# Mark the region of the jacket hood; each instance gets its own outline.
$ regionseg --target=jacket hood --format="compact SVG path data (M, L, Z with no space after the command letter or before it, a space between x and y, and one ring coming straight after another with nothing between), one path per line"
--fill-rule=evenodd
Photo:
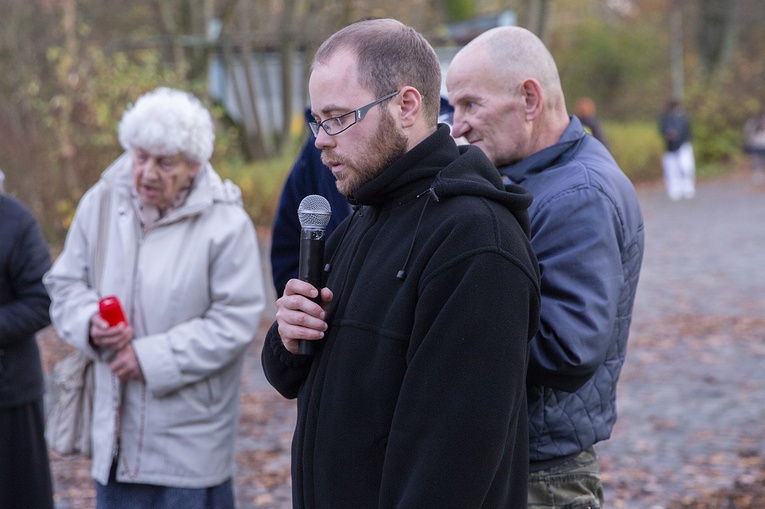
M428 193L430 200L436 202L456 196L467 195L481 197L500 203L512 212L528 235L529 230L528 217L526 212L532 201L532 194L516 184L504 184L499 173L488 158L479 148L470 146L457 146L451 135L448 125L441 124L435 132L390 166L377 177L361 186L349 200L353 204L377 206L394 201L407 201Z

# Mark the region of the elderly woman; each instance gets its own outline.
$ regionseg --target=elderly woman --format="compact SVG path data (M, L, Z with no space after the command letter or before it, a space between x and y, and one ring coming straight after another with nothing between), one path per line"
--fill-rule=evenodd
M242 207L240 190L229 181L223 181L208 162L213 150L214 133L210 114L196 98L182 91L161 88L140 97L119 122L119 141L127 152L115 161L79 202L63 251L43 280L52 298L51 317L59 336L95 360L95 382L92 477L96 480L97 507L226 508L234 506L232 475L239 406L239 389L244 353L256 333L265 299L255 228ZM120 299L128 322L111 326L99 315L99 298L113 295Z

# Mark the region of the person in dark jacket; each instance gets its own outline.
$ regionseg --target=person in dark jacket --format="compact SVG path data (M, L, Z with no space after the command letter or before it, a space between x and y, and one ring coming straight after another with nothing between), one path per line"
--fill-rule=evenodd
M457 146L447 125L437 125L441 73L435 52L419 33L392 19L357 22L334 34L317 50L309 82L313 130L322 159L336 177L339 189L356 207L329 239L326 248L326 287L319 289L298 279L290 280L277 304L276 320L266 336L261 359L268 381L286 398L298 398L298 414L292 449L293 506L297 508L422 507L457 508L521 507L525 504L528 463L528 424L525 382L528 342L538 329L540 299L538 267L527 234L530 195L517 185L506 185L480 149ZM314 341L314 356L299 354L298 341Z
M298 277L301 227L297 212L302 199L310 195L320 195L327 199L331 210L331 215L324 234L329 237L342 220L349 216L352 210L345 197L337 190L335 178L330 170L321 162L320 151L315 145L315 137L310 133L288 175L281 193L272 229L272 239L270 255L272 278L277 297L281 297L287 280ZM451 125L452 109L445 98L441 97L440 106L439 122ZM313 120L309 109L305 110L308 123Z
M446 77L450 103L455 107L453 133L483 150L507 180L526 187L535 196L530 209L531 243L540 264L542 287L541 327L531 343L527 382L530 426L530 457L529 508L603 507L603 492L594 444L609 437L616 418L616 385L624 359L644 246L644 222L634 187L600 141L585 134L578 117L568 115L555 61L545 46L534 34L520 27L500 27L484 33L465 46L453 59Z
M0 507L7 509L45 509L54 507L52 484L47 447L44 434L45 418L43 397L45 388L43 370L35 334L50 323L49 310L50 300L42 282L42 276L51 266L48 245L33 214L20 201L0 192L0 290Z

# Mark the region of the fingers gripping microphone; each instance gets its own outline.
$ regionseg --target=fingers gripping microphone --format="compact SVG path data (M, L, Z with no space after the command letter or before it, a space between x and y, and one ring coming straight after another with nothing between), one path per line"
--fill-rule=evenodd
M322 287L322 275L323 271L325 238L326 228L331 216L331 208L329 202L323 197L319 195L309 195L302 200L298 209L298 214L301 230L299 261L299 279L312 284L319 292ZM301 340L299 344L299 353L305 355L313 355L315 346L313 341ZM318 303L320 296L313 300Z

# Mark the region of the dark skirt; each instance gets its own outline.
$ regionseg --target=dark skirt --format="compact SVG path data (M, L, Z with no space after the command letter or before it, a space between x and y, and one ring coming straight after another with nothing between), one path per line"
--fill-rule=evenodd
M28 404L7 409L0 409L0 509L53 509L53 491L47 447L44 434L45 418L42 397Z
M96 509L174 509L178 508L189 509L231 509L235 508L233 485L230 479L219 485L207 488L182 488L132 483L117 482L115 478L116 462L111 471L108 485L102 485L96 481Z

